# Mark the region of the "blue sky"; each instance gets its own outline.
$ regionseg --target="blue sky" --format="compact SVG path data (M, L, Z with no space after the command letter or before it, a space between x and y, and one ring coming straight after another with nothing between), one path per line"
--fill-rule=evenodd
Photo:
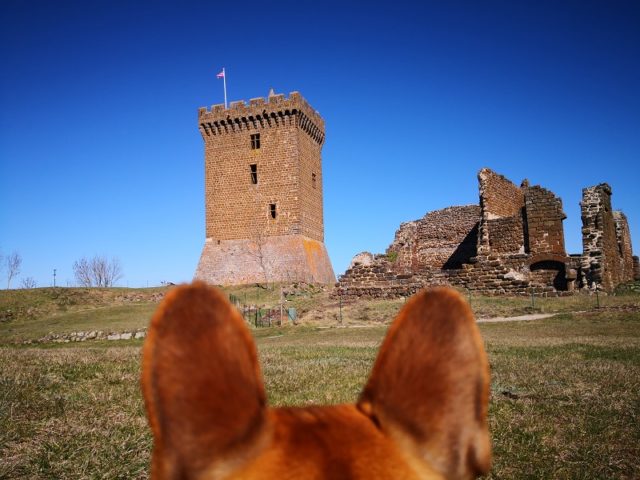
M0 252L19 251L23 258L21 277L33 277L41 287L51 284L54 267L61 285L73 283L72 263L80 257L100 254L120 258L125 275L120 284L133 287L191 280L204 240L203 143L197 128L197 108L223 102L222 82L214 77L224 65L227 71L229 101L266 95L272 86L277 92L299 91L325 118L327 136L323 152L325 241L337 275L344 272L352 256L363 250L383 252L401 222L416 219L433 209L478 202L476 171L486 165L519 184L523 177L552 190L564 201L566 248L571 253L581 252L580 188L607 181L612 187L614 208L623 210L629 219L636 255L640 250L640 204L638 197L640 162L640 3L632 1L340 2L84 1L80 2L4 0L0 5Z

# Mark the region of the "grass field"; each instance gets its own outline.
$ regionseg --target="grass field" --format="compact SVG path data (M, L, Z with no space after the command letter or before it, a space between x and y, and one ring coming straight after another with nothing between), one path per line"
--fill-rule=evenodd
M48 288L24 290L0 290L0 344L20 342L40 339L51 333L60 334L82 331L124 332L145 328L160 299L170 287L144 289ZM404 303L404 299L356 301L332 298L328 289L309 287L289 296L283 307L296 309L302 324L317 326L367 326L389 324ZM640 302L638 293L624 292L612 296L579 295L558 298L524 297L481 297L463 292L470 303L477 317L511 316L532 313L554 313L584 311L594 311L599 307L605 309L634 308ZM224 290L243 304L270 307L278 306L281 298L281 285L270 285L267 289L259 286L232 287Z
M547 320L480 324L492 367L490 422L494 448L494 465L490 478L640 478L640 311L592 310L580 313L563 313ZM140 340L113 342L91 342L65 345L41 344L37 348L13 345L0 346L0 479L17 478L51 479L56 478L147 478L151 442L139 389ZM310 322L296 327L254 329L271 405L301 405L353 402L365 381L386 328L377 316L391 317L403 302L390 302L364 302L354 306L350 322L370 325L364 328L327 328ZM91 298L92 307L77 302L61 312L44 302L39 307L71 329L81 322L135 324L147 318L155 303L143 296L131 306L120 300L122 292L109 299ZM493 299L471 298L472 306L496 314L525 312L524 299ZM33 333L33 326L27 326L29 315L17 316L2 326L1 335L8 333L7 324L13 324L12 335L21 330ZM555 309L566 312L586 299L556 299ZM610 306L640 305L638 296L615 300ZM100 312L112 312L100 318Z

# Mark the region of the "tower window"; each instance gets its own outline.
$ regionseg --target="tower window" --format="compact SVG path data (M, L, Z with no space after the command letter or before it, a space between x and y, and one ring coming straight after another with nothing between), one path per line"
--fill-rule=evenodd
M250 166L251 182L252 184L256 184L258 183L257 168L257 164L251 164Z
M312 173L312 186L315 190L316 186L316 174L314 173Z
M270 204L269 207L270 216L273 220L274 219L277 217L276 204Z
M260 149L260 135L259 133L257 134L251 134L251 149L254 150L256 149Z

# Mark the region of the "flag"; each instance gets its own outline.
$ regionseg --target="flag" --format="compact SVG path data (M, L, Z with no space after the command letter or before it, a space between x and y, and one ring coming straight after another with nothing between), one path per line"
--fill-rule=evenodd
M221 72L217 74L217 78L224 78L225 76L224 70L222 71Z

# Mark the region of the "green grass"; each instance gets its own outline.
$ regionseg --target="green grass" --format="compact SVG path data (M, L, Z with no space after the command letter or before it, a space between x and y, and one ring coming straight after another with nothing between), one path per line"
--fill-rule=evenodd
M494 466L490 478L640 478L640 312L599 311L559 316L539 321L480 324L492 367L492 389L489 415L494 448ZM151 444L139 389L140 341L81 344L0 348L0 478L146 478ZM361 390L386 329L384 325L361 328L324 328L306 325L297 327L269 328L254 330L271 405L308 405L354 401Z
M50 333L68 333L74 331L88 331L92 330L117 331L133 330L145 327L160 298L168 288L131 289L123 288L100 289L96 288L41 288L21 290L0 290L0 343L9 343L21 340L36 340Z
M111 331L115 332L130 331L146 327L151 316L157 307L157 304L137 304L133 305L104 307L93 308L86 311L75 311L57 314L49 316L24 320L20 322L11 322L0 326L0 332L4 341L15 341L29 339L39 339L50 333L66 333L76 331L87 331L100 329L107 332Z
M0 290L0 344L39 339L50 333L65 333L97 330L119 332L145 328L161 297L170 287L145 289L47 288L24 290ZM378 325L390 323L404 303L405 299L381 300L343 300L331 297L329 288L306 286L287 296L286 308L296 308L300 322L308 325L323 326ZM480 297L462 292L469 301L477 317L514 316L532 313L559 313L596 310L597 300L594 295L578 294L570 297L552 298L535 297L533 308L529 297ZM281 289L290 290L288 285L271 284L264 286L260 285L228 287L222 289L229 295L233 295L241 304L274 307L280 305ZM630 307L637 309L640 304L640 293L622 287L616 295L600 295L599 301L601 309L610 309Z

